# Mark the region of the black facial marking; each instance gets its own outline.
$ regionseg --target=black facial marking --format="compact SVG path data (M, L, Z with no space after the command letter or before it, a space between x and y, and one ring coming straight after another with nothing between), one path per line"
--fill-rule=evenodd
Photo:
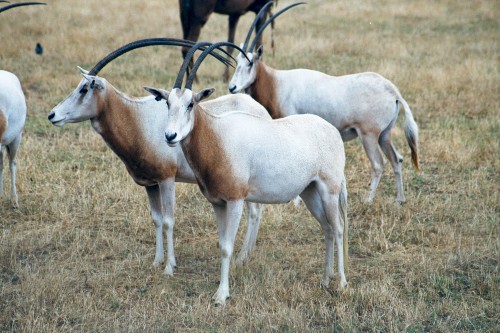
M87 87L88 86L84 85L79 92L81 93L79 94L83 94L82 95L87 93L88 91Z

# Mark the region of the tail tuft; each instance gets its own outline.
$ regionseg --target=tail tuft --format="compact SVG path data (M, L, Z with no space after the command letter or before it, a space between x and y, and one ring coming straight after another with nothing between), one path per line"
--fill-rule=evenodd
M406 101L401 97L400 101L405 111L405 135L409 146L411 150L412 161L414 166L417 171L420 171L418 153L418 127L414 119L410 108Z

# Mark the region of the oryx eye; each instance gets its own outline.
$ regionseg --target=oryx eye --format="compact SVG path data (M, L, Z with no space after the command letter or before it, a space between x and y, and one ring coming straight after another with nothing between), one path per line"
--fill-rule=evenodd
M193 106L193 102L192 102L188 105L188 109L191 109Z
M79 94L86 94L88 91L87 87L88 86L84 85L79 92L81 93Z
M248 65L248 67L252 67L253 66L253 62L249 62Z

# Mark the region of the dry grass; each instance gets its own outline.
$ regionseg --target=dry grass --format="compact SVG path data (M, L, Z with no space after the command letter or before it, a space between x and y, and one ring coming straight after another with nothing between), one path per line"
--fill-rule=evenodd
M499 323L499 115L499 1L407 0L312 1L279 20L275 33L276 45L274 58L266 42L267 62L279 68L308 67L336 74L375 70L393 81L407 99L419 124L422 173L417 174L410 168L409 150L400 131L396 132L396 145L405 157L404 178L408 203L397 207L391 172L387 166L375 203L368 207L361 201L367 190L370 167L358 141L346 144L351 230L349 290L339 293L333 285L328 291L318 286L325 254L320 229L303 206L266 206L256 252L247 266L231 268L232 299L223 308L212 307L210 297L217 288L220 264L214 215L195 185L178 185L175 238L179 266L173 279L150 267L154 256L154 237L144 190L133 183L122 164L87 123L55 128L46 120L47 112L73 90L80 78L74 66L90 67L111 50L131 40L162 35L181 36L176 1L55 0L45 7L27 7L1 14L0 67L18 74L28 95L29 114L18 164L19 211L11 209L8 198L0 199L0 332L169 332L328 331L419 332L498 331ZM132 95L144 95L142 85L170 86L180 62L180 50L159 47L135 51L108 66L101 74L120 89ZM213 62L200 69L202 86L215 86L219 95L226 93L220 65ZM219 40L225 38L226 17L214 15L201 34L204 40ZM46 48L42 57L33 53L37 40ZM242 18L240 27L247 27L253 15ZM240 28L238 41L244 37Z

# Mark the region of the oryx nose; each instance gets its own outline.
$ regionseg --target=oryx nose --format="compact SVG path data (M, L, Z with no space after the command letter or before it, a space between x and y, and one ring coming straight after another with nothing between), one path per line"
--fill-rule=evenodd
M171 133L165 132L165 138L167 142L170 142L176 138L177 134L178 133Z
M55 115L55 114L56 113L52 112L48 115L48 119L49 121L53 119Z
M234 93L236 89L236 85L230 85L228 88L231 93Z

